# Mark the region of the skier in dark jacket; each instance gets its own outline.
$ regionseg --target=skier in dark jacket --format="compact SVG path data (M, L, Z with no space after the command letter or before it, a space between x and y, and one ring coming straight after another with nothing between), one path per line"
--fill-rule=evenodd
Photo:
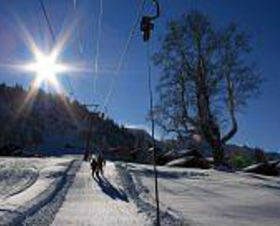
M103 156L104 155L99 154L97 157L97 171L101 171L100 172L103 176L104 172L103 168L106 164L106 162Z
M97 175L95 176L99 176L98 171L97 173L98 169L98 164L95 158L92 158L91 161L90 166L91 164L92 176L93 178L95 173Z

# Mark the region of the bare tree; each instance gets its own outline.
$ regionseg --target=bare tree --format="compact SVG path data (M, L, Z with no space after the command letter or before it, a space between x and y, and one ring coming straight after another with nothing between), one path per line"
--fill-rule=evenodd
M214 27L208 17L198 12L192 12L175 21L171 21L167 26L167 31L162 42L160 50L153 57L154 63L161 68L160 80L157 89L159 96L159 101L154 110L155 119L158 126L168 133L175 133L179 139L187 138L191 131L195 131L199 134L209 143L212 148L215 161L218 165L223 159L224 152L223 148L224 144L232 138L236 133L238 129L238 125L236 117L236 113L247 104L249 98L253 97L259 93L262 78L256 69L256 67L249 59L251 50L250 41L247 34L240 31L237 25L232 23L224 29L218 29Z

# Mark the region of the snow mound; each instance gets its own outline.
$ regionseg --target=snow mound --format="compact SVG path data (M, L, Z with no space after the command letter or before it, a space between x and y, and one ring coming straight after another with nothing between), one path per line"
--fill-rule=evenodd
M72 165L80 160L69 157L63 157L59 158L0 158L0 188L1 192L0 207L0 225L21 225L26 218L35 214L44 206L51 201L58 191L60 191L65 183L66 177L69 170L72 169Z
M21 163L14 161L9 161L2 163L0 166L0 200L2 200L19 193L23 191L33 185L36 181L38 177L38 171L36 167L31 165L26 162L21 162Z

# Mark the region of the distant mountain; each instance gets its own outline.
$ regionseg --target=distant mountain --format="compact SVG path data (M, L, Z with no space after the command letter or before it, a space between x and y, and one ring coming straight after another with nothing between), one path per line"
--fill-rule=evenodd
M118 149L124 150L121 156L116 156L120 159L124 158L128 160L142 156L141 158L145 159L147 147L151 146L152 140L148 133L143 132L136 132L119 125L109 118L104 119L97 113L91 112L83 105L76 100L72 101L66 95L48 93L39 89L34 92L31 90L25 90L20 86L11 87L1 84L0 87L0 147L11 144L18 145L27 149L45 154L56 155L65 154L82 153L85 145L85 139L88 133L89 127L89 118L93 117L93 130L91 139L92 147L95 149L101 148L105 150Z

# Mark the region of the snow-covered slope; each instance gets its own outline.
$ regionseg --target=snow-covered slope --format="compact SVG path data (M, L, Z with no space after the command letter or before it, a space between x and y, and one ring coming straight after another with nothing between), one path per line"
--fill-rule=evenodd
M160 196L161 210L168 210L183 218L185 223L189 225L199 225L216 226L220 225L235 226L265 226L273 226L280 225L280 178L265 177L242 173L226 173L213 170L181 169L163 167L159 167L159 192ZM154 180L152 167L143 165L131 164L127 164L127 170L133 177L141 192L140 196L148 202L154 203Z
M26 162L20 161L15 161L11 159L8 160L0 162L0 200L5 200L10 197L25 190L31 186L35 183L38 177L39 173L37 167L34 165Z
M42 159L34 158L0 158L0 225L19 225L16 223L21 223L26 216L34 213L46 203L55 194L57 189L74 158L46 158Z

